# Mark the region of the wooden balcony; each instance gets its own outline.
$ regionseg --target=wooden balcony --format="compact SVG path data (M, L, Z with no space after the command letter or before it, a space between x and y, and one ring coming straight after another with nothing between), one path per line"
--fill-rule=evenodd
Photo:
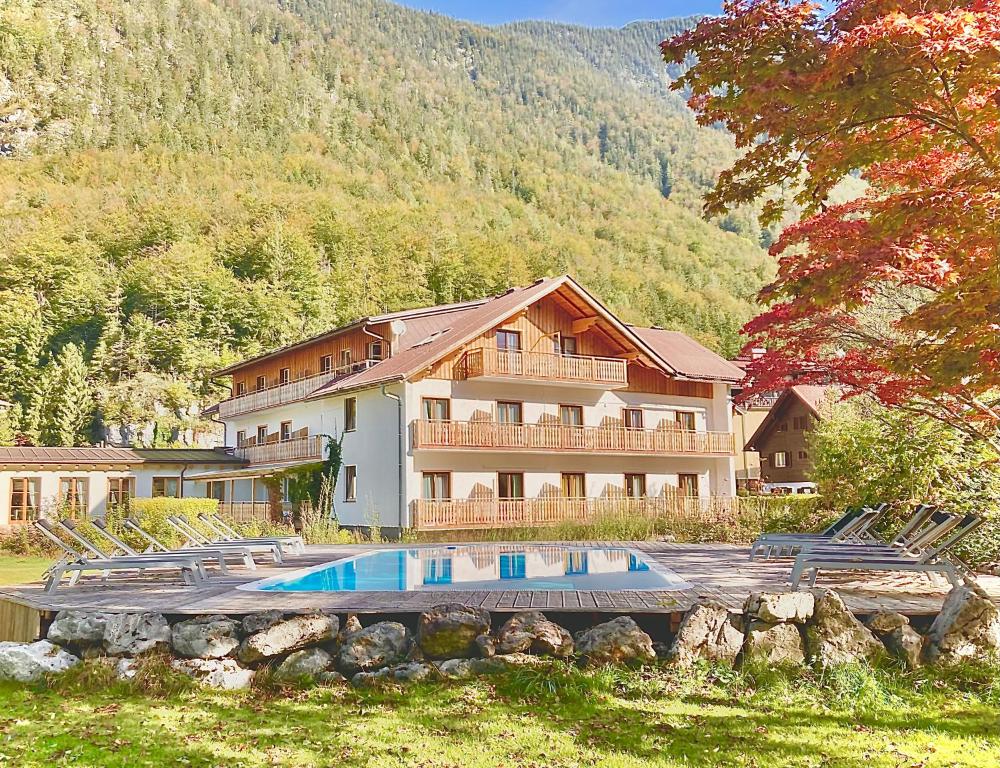
M314 461L323 461L323 436L315 435L260 445L252 445L239 447L234 450L236 455L253 465L279 463L304 463Z
M578 386L590 386L604 389L628 386L626 359L593 357L522 351L508 351L491 348L479 348L467 351L455 366L454 377L461 380L476 378L487 380L507 380L512 379Z
M575 426L558 423L510 424L487 421L451 421L415 420L411 425L412 448L422 450L507 450L544 453L555 450L591 454L620 454L662 456L679 455L730 456L735 452L734 434L726 432L702 432L679 429L635 429L622 426Z
M666 496L634 498L612 497L574 499L555 496L529 499L468 499L416 500L411 505L411 526L419 531L532 527L540 527L566 522L585 522L612 517L633 517L668 518L683 515L732 515L738 511L738 497L689 497L671 495Z

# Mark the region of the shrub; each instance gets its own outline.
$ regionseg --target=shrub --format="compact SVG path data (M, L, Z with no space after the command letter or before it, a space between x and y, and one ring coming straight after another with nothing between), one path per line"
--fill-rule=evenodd
M183 543L183 537L166 522L166 517L174 515L182 515L198 529L203 529L197 519L197 515L203 513L212 514L218 511L218 501L210 498L138 498L132 499L127 509L120 507L108 508L106 515L106 522L113 532L137 549L143 550L149 543L123 526L124 519L128 514L137 519L142 528L168 547L180 547Z
M16 525L11 528L10 532L0 535L0 552L13 555L43 557L58 557L62 552L31 525Z

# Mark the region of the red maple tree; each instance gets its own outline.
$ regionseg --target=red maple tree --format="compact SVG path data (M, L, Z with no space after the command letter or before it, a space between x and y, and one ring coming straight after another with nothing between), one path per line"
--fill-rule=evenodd
M724 123L745 152L705 199L708 213L763 198L762 223L779 221L790 193L804 216L785 230L770 251L779 258L778 276L759 296L769 309L746 325L749 345L769 350L748 368L749 394L784 387L794 372L801 382L835 382L849 394L867 393L890 406L908 408L949 422L968 433L1000 445L1000 33L1000 0L841 0L824 8L815 2L788 0L729 0L722 16L703 19L695 28L661 44L666 60L693 64L673 87L685 90L701 124ZM864 195L848 203L830 203L830 191L849 174L859 174L867 185Z

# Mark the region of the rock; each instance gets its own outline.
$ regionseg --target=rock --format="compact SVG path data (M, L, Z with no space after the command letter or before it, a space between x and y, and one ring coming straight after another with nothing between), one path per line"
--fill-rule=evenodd
M341 630L341 639L346 637L355 632L359 631L363 628L360 621L355 614L353 614L348 616Z
M105 613L73 610L63 610L58 613L49 628L47 634L48 640L59 645L77 648L101 644L104 640L105 628L110 615Z
M475 662L470 659L451 659L438 662L435 665L442 676L449 679L467 679L473 676L474 672L473 666Z
M354 675L350 680L355 687L369 687L381 682L412 683L419 682L437 676L437 668L433 665L416 662L412 662L384 668L372 672L360 672Z
M92 660L104 658L108 658L103 646L104 645L88 645L81 648L74 649L79 657L84 660Z
M109 615L105 626L104 647L109 655L134 657L151 652L169 650L172 630L163 615L156 613L133 613Z
M344 640L337 657L337 666L343 674L353 675L359 672L367 672L396 664L405 658L411 642L411 638L405 626L397 622L379 622L354 633Z
M874 658L883 651L883 646L865 626L848 610L839 594L831 590L818 590L815 602L815 610L812 620L806 626L805 634L807 655L812 662L824 665L847 663Z
M332 670L322 672L318 673L315 677L316 682L320 684L338 684L347 682L347 678L339 672Z
M237 633L240 625L234 620L221 615L201 616L175 624L172 628L172 644L176 653L187 658L222 658L230 655L239 648L240 643Z
M134 678L137 673L137 663L135 659L129 658L118 658L115 667L116 676L120 680L129 680Z
M571 655L573 651L573 640L568 631L548 619L539 611L524 611L516 614L506 621L497 634L496 651L501 654L522 653L530 653L563 657Z
M405 661L410 662L422 662L426 660L426 656L422 650L417 644L412 643L406 655Z
M488 634L483 634L476 637L475 642L480 656L484 658L489 658L495 655L497 651L495 639L490 635Z
M755 592L750 594L744 605L744 612L749 616L767 623L793 622L798 623L804 623L812 617L814 611L815 597L811 592L802 591L777 593Z
M882 640L889 653L902 661L910 670L920 667L924 644L924 638L907 623L882 636Z
M332 640L336 637L340 622L336 616L325 614L294 616L276 623L247 637L239 648L238 657L242 663L252 663Z
M733 663L738 655L744 640L742 629L739 625L740 618L730 613L726 607L716 602L709 601L694 605L685 615L679 627L669 654L668 659L674 663L685 665L700 659Z
M926 653L928 660L950 663L966 659L979 659L1000 651L1000 611L978 584L971 583L958 586L952 589L947 596L940 612L932 624L928 633Z
M79 663L81 659L48 640L40 640L32 643L0 642L0 679L11 680L22 682L37 682L46 675L64 672Z
M322 673L327 671L333 666L333 657L326 651L320 648L309 648L294 652L285 659L278 667L274 675L281 679L294 679L304 677L310 677L315 678Z
M868 628L877 634L882 635L891 633L903 626L909 624L909 618L902 614L886 610L880 610L871 615L865 623Z
M631 617L621 616L577 633L574 638L577 652L587 664L621 663L633 661L648 662L655 658L651 638L636 623Z
M515 667L544 667L550 665L552 661L540 656L517 652L509 654L497 655L488 659L471 659L471 671L480 674L487 674Z
M245 636L258 633L270 628L279 623L284 619L285 613L279 610L274 609L247 615L242 621L242 630Z
M254 676L254 671L242 667L232 658L225 659L195 659L175 660L171 662L171 667L175 670L193 678L203 685L214 688L226 690L238 690L248 688Z
M805 659L803 639L797 626L792 623L771 623L755 620L748 627L742 651L742 663L757 663L772 666L801 665Z
M491 621L489 613L482 608L452 603L436 606L421 614L418 622L417 641L427 658L436 659L445 659L475 656L478 651L476 637L490 632Z

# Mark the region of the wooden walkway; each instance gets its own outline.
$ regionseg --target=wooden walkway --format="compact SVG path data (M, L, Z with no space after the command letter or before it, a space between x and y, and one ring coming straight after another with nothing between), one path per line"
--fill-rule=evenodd
M595 546L628 546L643 551L648 559L670 569L692 586L678 591L485 591L323 592L299 593L237 590L240 584L347 557L376 548L371 546L309 546L305 555L287 558L284 567L261 567L251 573L241 569L228 576L213 576L205 587L186 587L175 581L126 579L103 585L90 578L73 587L63 586L54 595L46 595L40 585L0 587L0 600L39 611L45 618L62 608L114 612L150 611L184 615L217 613L239 615L275 608L295 613L313 610L363 614L413 614L445 601L477 605L494 612L511 612L532 607L557 612L678 614L702 599L714 599L732 609L740 609L751 591L787 591L790 562L749 562L747 547L664 543L590 542ZM836 587L855 614L867 614L883 608L914 616L937 613L948 587L946 583L935 584L923 576L887 577L879 581L850 581L847 575L836 580L821 578L818 586ZM1000 578L983 577L981 582L1000 603Z

